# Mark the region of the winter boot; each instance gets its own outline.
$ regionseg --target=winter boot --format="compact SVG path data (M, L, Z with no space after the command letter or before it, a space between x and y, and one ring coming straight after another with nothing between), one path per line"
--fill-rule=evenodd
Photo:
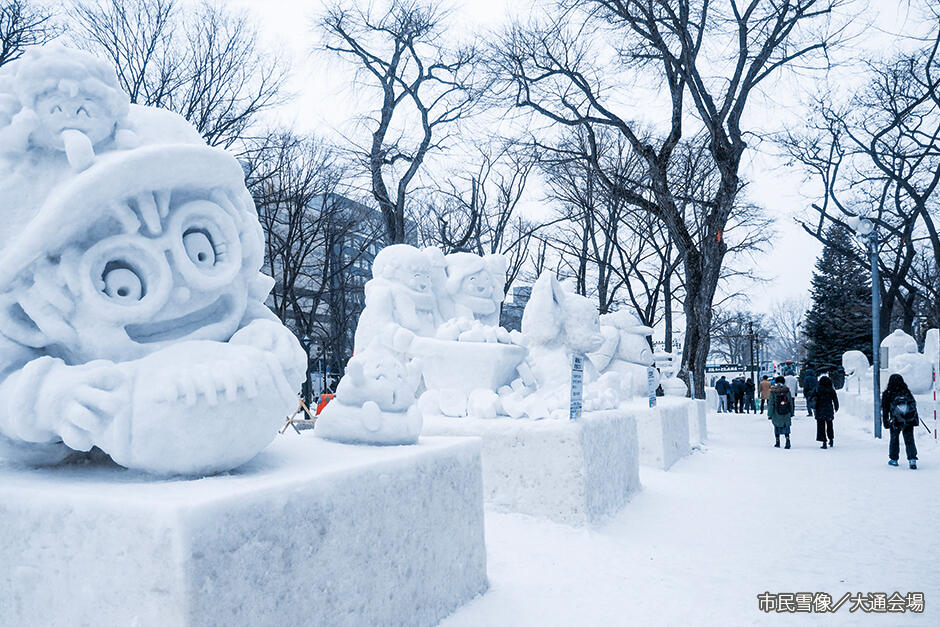
M909 465L910 469L914 470L917 469L917 465L916 460L909 460Z
M829 447L832 448L834 447L833 439L830 439L829 442Z
M791 447L790 439L789 436L786 436L786 440L784 448L786 449L790 449Z
M888 464L889 465L895 467L896 467L899 465L897 460L889 459Z
M775 443L774 447L779 448L780 446L780 440L779 435L775 435Z
M819 448L823 449L827 449L827 445L825 441L823 441L822 446Z

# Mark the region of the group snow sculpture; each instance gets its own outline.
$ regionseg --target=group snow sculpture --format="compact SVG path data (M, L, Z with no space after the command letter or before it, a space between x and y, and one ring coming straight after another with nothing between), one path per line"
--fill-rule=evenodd
M919 352L916 340L899 328L882 340L881 347L887 350L887 368L882 364L881 386L886 386L888 375L897 373L903 377L912 393L917 394L925 394L931 391L933 384L933 369L940 366L940 329L931 329L927 331L923 353ZM858 393L864 390L872 391L872 366L863 352L853 350L842 354L842 365L845 372L845 380L844 389L851 393Z
M625 312L600 317L589 299L566 291L550 272L538 278L523 315L521 332L510 332L497 325L506 277L505 259L499 254L479 255L460 252L444 256L439 249L396 244L380 250L373 263L373 278L365 285L365 305L355 337L354 352L334 399L320 414L315 431L319 436L337 441L376 444L405 444L417 442L424 414L494 418L498 416L541 418L568 416L572 356L585 355L584 410L612 409L628 398L647 393L647 370L654 362L647 336L653 331Z
M47 465L96 447L125 467L160 473L207 474L232 469L253 457L272 440L294 404L307 360L297 340L263 304L274 281L260 273L264 255L262 232L238 162L226 152L208 147L189 123L169 111L130 105L109 65L85 53L52 45L33 50L0 71L0 204L5 212L0 239L0 457Z

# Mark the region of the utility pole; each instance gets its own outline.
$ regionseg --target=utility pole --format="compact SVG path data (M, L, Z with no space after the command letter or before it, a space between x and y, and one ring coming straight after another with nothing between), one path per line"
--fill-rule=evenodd
M873 386L874 436L879 439L882 437L881 426L880 353L880 283L877 229L873 228L869 237L871 260L872 288L872 327L873 373Z
M754 359L755 355L755 341L753 327L753 321L749 321L749 334L750 364L749 368L751 372L751 377L756 389L757 383L755 374L755 363Z

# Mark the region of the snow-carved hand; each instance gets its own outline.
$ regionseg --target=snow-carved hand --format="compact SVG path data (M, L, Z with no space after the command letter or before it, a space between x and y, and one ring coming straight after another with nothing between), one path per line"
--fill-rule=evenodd
M97 438L121 412L129 411L129 405L131 388L130 379L122 368L109 361L99 360L79 366L60 366L51 371L42 387L37 409L39 420L60 436L69 448L79 451L87 451L91 449Z

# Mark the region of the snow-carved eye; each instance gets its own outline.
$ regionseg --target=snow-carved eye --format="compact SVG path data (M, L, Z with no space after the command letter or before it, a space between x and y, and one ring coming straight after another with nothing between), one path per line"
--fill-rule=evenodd
M141 277L132 269L126 266L109 264L102 277L104 284L104 292L113 300L126 303L134 303L141 300L144 294L144 286Z
M91 117L87 110L84 106L80 106L76 111L76 116L83 116L87 118Z
M55 105L51 110L50 112L54 114L57 113L62 113L62 107L59 105Z
M216 252L211 237L207 231L200 229L188 229L183 236L183 245L187 255L194 265L201 268L210 268L214 266L216 262Z

